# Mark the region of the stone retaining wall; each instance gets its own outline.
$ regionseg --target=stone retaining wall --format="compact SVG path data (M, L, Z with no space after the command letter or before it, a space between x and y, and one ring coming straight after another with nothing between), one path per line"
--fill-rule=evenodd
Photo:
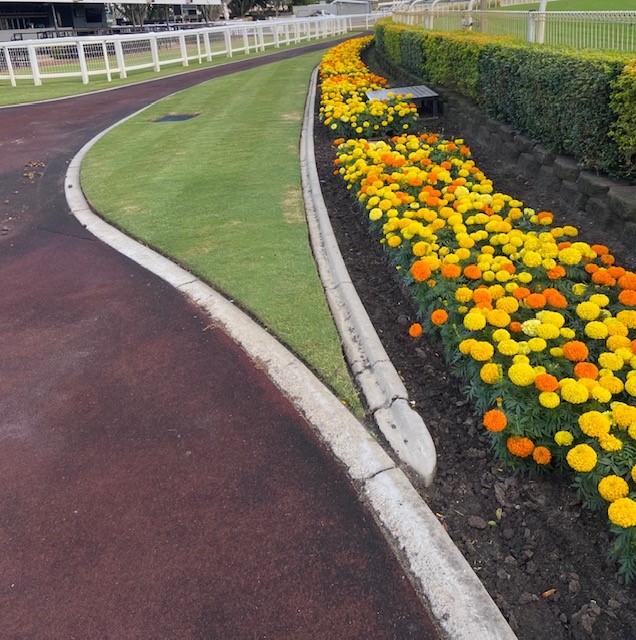
M471 101L458 94L441 89L444 117L458 126L458 130L472 132L468 145L493 149L519 173L532 180L551 197L558 195L565 209L574 212L582 212L597 221L599 226L607 229L615 227L620 228L620 233L636 243L636 187L605 176L581 169L571 157L557 155L525 136L520 134L511 126L488 117Z

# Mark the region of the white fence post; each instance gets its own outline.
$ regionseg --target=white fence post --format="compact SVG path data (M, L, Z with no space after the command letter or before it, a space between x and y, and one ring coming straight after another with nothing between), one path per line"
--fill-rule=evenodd
M82 41L78 41L77 44L78 59L79 63L82 80L82 84L89 84L89 79L87 66L85 54L84 45Z
M233 54L232 45L232 39L231 32L230 28L226 28L224 35L225 44L227 57L231 58Z
M8 73L10 80L11 86L16 87L16 80L12 62L11 59L8 48L4 47L3 49L5 61L7 68Z
M125 59L121 40L114 40L115 51L117 63L119 70L119 74L121 79L127 78L127 73L125 63Z
M536 25L535 21L536 11L530 10L528 13L528 31L527 38L528 42L533 43L535 42L536 34Z
M279 48L280 47L280 43L278 31L278 27L276 25L272 25L272 31L274 39L274 44L275 48Z
M157 38L154 34L150 38L150 42L151 54L153 62L154 71L159 72L161 67L160 63Z
M249 43L248 33L247 28L243 28L242 32L244 48L245 50L245 54L248 54L250 50Z
M27 47L29 59L33 77L34 85L39 86L43 83L42 82L40 76L39 67L37 59L37 54L33 45Z
M112 77L109 58L108 53L108 49L105 41L102 41L102 51L104 59L104 64L106 72L107 81L110 82L112 81Z
M212 55L210 39L210 31L204 31L203 35L205 54L206 59L209 63L212 61Z
M536 33L536 43L543 44L545 40L546 16L546 11L538 11L537 14L538 23Z
M184 34L180 34L179 37L180 50L181 54L182 64L185 67L189 65L187 47Z

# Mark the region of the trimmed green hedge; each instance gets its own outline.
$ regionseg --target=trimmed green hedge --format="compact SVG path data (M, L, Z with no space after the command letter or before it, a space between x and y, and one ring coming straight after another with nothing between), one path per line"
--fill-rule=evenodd
M448 86L473 99L491 116L506 122L557 153L573 156L584 167L618 176L634 176L636 172L636 61L627 56L613 53L587 52L522 43L512 39L464 32L431 32L384 20L376 24L375 33L378 54L431 84Z

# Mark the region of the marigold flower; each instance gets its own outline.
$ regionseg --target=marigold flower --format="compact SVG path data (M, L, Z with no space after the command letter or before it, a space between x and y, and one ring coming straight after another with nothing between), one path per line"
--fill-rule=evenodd
M615 475L610 475L601 479L598 485L598 491L601 497L608 502L612 502L625 497L629 494L629 485L622 477Z
M476 341L472 346L470 352L471 357L478 361L484 361L489 360L493 356L494 352L494 348L492 344L488 342L482 341Z
M625 383L625 384L624 388L627 393L633 397L636 397L636 377L630 377Z
M631 470L631 477L634 482L636 482L636 465L634 465Z
M508 326L510 322L510 318L509 314L505 311L501 309L490 309L486 315L486 319L489 324L496 327L501 328Z
M622 392L624 388L624 385L621 379L615 376L611 375L606 375L599 378L599 385L613 394L616 395Z
M470 288L466 287L461 287L456 290L455 294L455 298L458 302L465 303L471 301L473 296L473 292Z
M625 274L618 278L617 284L621 289L628 290L636 290L636 273L628 271Z
M616 319L624 325L629 329L636 329L636 310L621 310L616 315Z
M579 472L589 472L597 465L597 455L594 449L590 446L586 444L580 444L573 447L567 454L566 459L570 467Z
M492 409L484 414L483 423L487 430L494 432L500 432L504 430L507 425L507 418L504 412L498 409Z
M468 355L472 347L477 341L473 338L469 338L461 341L458 347L460 352L464 355Z
M524 287L518 287L513 291L513 295L516 299L521 300L525 299L525 298L531 294L531 292L528 288Z
M632 290L623 290L619 293L618 300L626 306L636 306L636 291Z
M485 363L480 370L480 377L483 382L487 384L494 384L499 381L500 381L502 376L500 366L494 363Z
M514 321L510 323L509 327L508 327L510 331L515 333L519 333L522 331L521 324L520 322Z
M534 443L528 437L515 436L511 436L507 439L506 446L510 453L515 456L524 458L531 455L534 449Z
M542 392L551 392L556 391L559 387L558 379L554 376L550 374L544 373L537 376L534 381L535 386Z
M468 278L474 280L478 280L482 275L480 268L475 265L469 265L464 268L464 275Z
M512 365L508 370L508 376L513 383L518 386L527 386L532 384L536 377L536 373L533 367L524 362L519 362Z
M585 362L580 362L575 365L574 369L574 373L577 378L585 378L594 380L598 377L599 373L598 369L593 363Z
M582 341L569 341L563 345L563 354L569 361L577 362L586 360L589 354L587 346Z
M636 502L628 497L623 497L614 501L609 505L608 512L609 520L614 524L623 528L627 528L636 526Z
M532 456L535 462L540 465L544 465L548 464L551 460L552 456L550 451L547 447L543 446L538 446L533 449Z
M533 309L542 309L547 304L547 300L543 294L539 293L532 293L525 298L525 302L527 306Z
M598 360L599 365L604 369L608 369L612 371L619 371L623 368L624 362L622 358L615 353L611 352L604 352L599 355Z
M620 402L616 402L611 404L612 417L618 426L625 429L631 424L636 421L636 407Z
M548 391L544 391L539 394L538 400L541 405L546 408L550 409L554 409L560 405L560 398L558 394L554 392Z
M411 265L410 272L416 282L422 282L430 278L431 274L431 270L427 263L421 260L417 260Z
M458 265L449 263L445 263L441 268L441 272L442 276L448 279L452 279L457 278L461 274L461 270Z
M587 401L589 398L590 393L586 386L585 386L579 382L571 382L561 387L561 396L563 400L572 404L581 404Z
M486 320L485 316L481 313L477 312L469 312L464 318L463 323L466 328L472 331L477 331L483 329L486 325Z
M608 434L610 431L611 426L609 418L604 414L598 411L589 411L579 416L578 423L580 428L583 433L591 437L599 437Z
M438 326L443 324L447 322L448 318L448 314L446 310L442 309L435 309L431 314L431 319L432 323Z
M408 331L409 335L413 338L417 338L422 335L423 331L422 325L418 323L413 323L410 327Z
M563 430L557 432L554 436L554 441L560 446L570 446L574 440L573 436L570 432Z

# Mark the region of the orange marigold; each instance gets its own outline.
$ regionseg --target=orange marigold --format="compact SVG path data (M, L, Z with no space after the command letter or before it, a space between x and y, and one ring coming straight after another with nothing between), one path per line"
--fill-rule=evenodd
M492 308L492 298L490 292L485 288L477 288L473 293L473 299L476 306L481 307L485 307Z
M624 289L619 293L618 300L626 306L636 306L636 291L629 289Z
M552 269L547 270L547 275L550 280L556 280L562 278L567 274L565 270L562 266L558 265Z
M448 314L446 310L442 309L435 309L431 314L431 319L432 323L439 326L445 323L448 319Z
M605 255L605 254L609 253L609 250L607 246L598 244L595 244L591 246L592 251L593 251L599 256Z
M628 271L618 279L618 285L623 289L636 290L636 273Z
M518 287L513 291L513 295L516 299L521 300L525 298L531 294L530 290L528 288L524 287Z
M455 264L444 264L441 268L441 272L442 276L448 279L452 279L457 278L461 274L461 270L459 266Z
M574 366L574 371L575 375L579 378L583 378L595 380L599 376L599 371L597 367L593 363L587 362L579 362Z
M410 327L408 331L409 335L413 338L416 338L423 334L423 330L422 325L418 323L413 323Z
M509 327L508 327L510 331L514 333L518 333L522 331L522 326L520 322L514 321L510 323Z
M580 362L587 359L589 352L587 347L584 342L574 340L565 343L563 346L563 355L569 360L573 362Z
M548 464L551 460L552 456L550 451L547 447L543 446L536 446L532 452L532 456L535 462L540 465L544 465Z
M535 309L541 309L545 306L547 302L546 298L543 294L539 293L532 293L524 299L529 308Z
M555 376L546 373L542 373L537 376L534 381L535 386L542 392L552 392L556 390L559 386L558 380Z
M480 268L476 265L469 265L464 268L464 275L468 278L474 280L478 280L482 275Z
M529 438L520 436L510 436L507 440L506 445L511 454L515 456L525 458L532 454L534 447L534 443Z
M617 281L604 269L599 269L592 274L592 283L596 284L608 286L613 286Z
M484 414L483 423L487 430L494 432L500 432L504 430L507 425L507 418L504 412L498 409L492 409Z
M607 270L608 274L612 277L616 279L618 279L622 277L626 272L624 268L623 267L615 266L610 266Z
M411 274L416 282L422 282L428 279L431 275L431 270L427 263L421 260L418 260L413 263L410 269Z

